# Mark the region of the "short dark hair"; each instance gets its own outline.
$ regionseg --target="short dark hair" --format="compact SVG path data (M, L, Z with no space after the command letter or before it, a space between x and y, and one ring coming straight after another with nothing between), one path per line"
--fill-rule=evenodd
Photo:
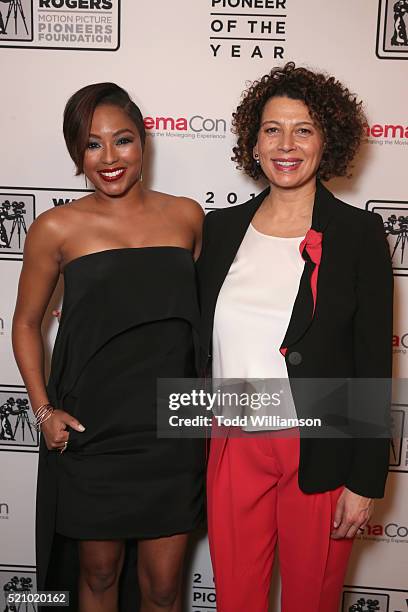
M256 180L264 174L261 167L257 165L253 157L253 149L256 143L263 109L268 101L274 97L286 97L304 102L308 108L311 117L322 131L325 145L317 177L326 180L335 176L345 176L361 142L366 121L361 102L341 83L332 76L317 72L301 67L296 68L294 62L288 62L282 67L276 67L257 81L253 82L243 94L242 100L233 116L233 131L237 136L237 144L233 149L233 161L237 163L237 168L244 170L246 174Z
M68 151L76 166L76 175L83 174L83 161L89 135L93 115L97 106L107 104L119 107L126 112L137 128L143 149L145 144L146 135L143 117L139 108L132 100L127 92L115 83L106 82L87 85L76 92L69 98L64 111L63 132Z

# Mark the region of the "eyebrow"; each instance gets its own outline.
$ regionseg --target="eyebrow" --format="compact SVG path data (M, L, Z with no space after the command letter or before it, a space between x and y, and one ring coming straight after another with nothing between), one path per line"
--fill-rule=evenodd
M127 132L132 134L134 135L135 133L129 128L125 128L115 131L112 136L115 137L119 135ZM90 132L89 137L100 139L100 136L97 135Z
M310 125L314 127L314 126L313 122L306 120L302 121L300 121L295 123L295 125L303 125L305 124ZM262 123L261 126L263 126L268 123L280 124L280 122L275 120L267 120Z

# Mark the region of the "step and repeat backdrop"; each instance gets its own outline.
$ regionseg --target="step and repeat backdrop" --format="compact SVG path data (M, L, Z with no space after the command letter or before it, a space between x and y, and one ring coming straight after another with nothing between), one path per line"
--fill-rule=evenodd
M31 423L33 416L27 395L11 352L11 324L26 232L33 220L45 210L77 199L88 191L83 177L76 177L62 138L62 112L67 98L82 85L102 81L114 81L127 89L144 112L148 135L143 180L154 189L195 198L207 210L235 205L261 190L261 186L244 178L230 161L233 138L230 132L231 114L248 82L268 72L271 67L289 61L327 71L344 82L365 101L368 120L364 145L356 163L353 178L330 181L329 187L342 199L382 215L390 243L395 275L394 377L402 379L408 375L408 204L407 181L408 143L408 0L137 0L0 0L0 288L0 609L7 609L4 598L8 589L35 589L34 521L38 436ZM397 612L408 611L408 408L408 395L402 382L395 389L393 411L394 436L390 459L390 473L386 499L379 502L369 525L357 537L340 607L343 612ZM197 538L189 564L187 609L192 612L216 610L216 600L206 537ZM49 315L43 326L50 353L58 324ZM279 608L279 577L275 576L271 607L277 612ZM60 304L61 288L57 289L52 305Z

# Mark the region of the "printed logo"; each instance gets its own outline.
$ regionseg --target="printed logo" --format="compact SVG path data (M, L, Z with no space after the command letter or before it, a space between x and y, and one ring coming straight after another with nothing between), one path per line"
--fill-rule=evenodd
M362 529L357 532L356 538L360 540L380 542L382 543L403 544L408 544L408 526L395 522L391 522L386 524L379 524L369 523Z
M394 404L391 413L391 418L392 438L390 452L390 471L395 472L401 472L408 473L408 439L406 427L406 423L408 422L408 406L401 404Z
M35 48L47 49L96 50L118 50L120 43L120 0L0 0L0 47Z
M191 594L190 607L193 612L203 612L209 610L216 610L216 596L214 583L214 579L211 573L207 572L202 573L200 572L195 572L191 576ZM209 557L205 562L203 567L208 568L212 568Z
M389 241L394 273L395 275L402 276L408 275L408 202L404 201L371 200L366 203L366 209L377 213L381 215L383 219L385 232Z
M380 0L379 5L377 31L376 53L378 58L383 59L408 59L408 0Z
M10 193L0 192L0 259L2 259L4 254L11 255L22 255L24 246L25 238L28 228L35 218L35 198L33 194L21 193Z
M0 500L0 520L4 520L9 518L9 505L5 502Z
M158 116L146 116L144 120L145 127L148 135L155 137L184 138L193 140L198 139L225 139L227 131L227 121L224 119L207 117L197 114L190 117Z
M384 588L348 585L344 585L341 612L401 612L407 609L408 597L408 591L391 588L390 589Z
M210 0L209 45L211 57L218 59L237 58L261 59L265 57L276 60L283 60L285 56L285 48L287 25L287 11L290 0L258 0L251 2L240 0Z
M29 227L39 213L53 207L69 203L93 191L88 189L74 189L30 188L8 187L0 187L0 259L22 259L25 237Z
M377 593L357 592L353 592L345 591L343 594L343 603L342 612L389 612L389 596Z
M14 566L12 570L0 565L0 609L6 612L15 612L19 611L36 612L38 608L36 604L32 602L13 604L7 604L7 598L10 593L22 594L26 595L37 592L36 583L36 576L34 570L28 570L21 566Z
M32 18L33 0L1 0L5 7L0 7L0 41L5 37L11 40L33 41L32 33L33 29Z
M408 332L400 336L401 335L393 335L393 353L396 354L404 354L404 356L407 352L408 346Z
M395 410L395 409L391 411L392 427L392 436L390 452L390 461L389 465L395 467L401 465L402 452L405 414L403 410Z
M365 137L364 144L367 144L381 146L408 146L408 126L400 124L381 124L378 123L370 125L365 125Z
M35 418L26 392L17 392L0 389L0 450L15 450L16 447L29 448L37 448L39 444L39 434L34 424Z

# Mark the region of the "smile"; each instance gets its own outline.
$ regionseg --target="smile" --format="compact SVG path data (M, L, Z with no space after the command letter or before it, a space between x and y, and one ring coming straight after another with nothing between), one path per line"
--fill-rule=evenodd
M298 168L302 162L303 161L299 159L293 160L274 159L272 161L276 169L283 171L292 171Z
M112 169L100 171L98 171L98 173L102 178L104 181L109 182L115 181L120 179L125 174L126 170L126 168L120 168L118 169Z

